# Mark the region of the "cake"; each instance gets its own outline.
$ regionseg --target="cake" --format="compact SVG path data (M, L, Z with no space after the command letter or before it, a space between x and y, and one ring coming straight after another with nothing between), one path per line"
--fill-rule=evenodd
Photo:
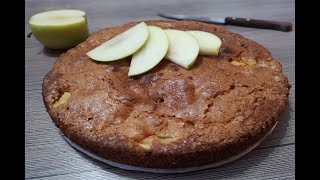
M127 77L131 57L112 62L98 62L89 58L86 53L111 38L137 24L138 22L131 23L120 26L108 28L92 33L88 39L60 56L43 80L43 98L46 109L55 124L65 136L80 147L98 156L118 163L147 168L176 168L195 167L223 161L244 151L264 137L278 121L281 114L285 108L288 98L290 86L279 62L274 59L268 50L255 42L232 32L221 26L191 21L145 21L147 25L157 26L164 29L193 30L205 31L216 35L223 41L218 56L205 56L199 55L194 65L187 70L167 60L162 60L155 68L144 74L134 77Z

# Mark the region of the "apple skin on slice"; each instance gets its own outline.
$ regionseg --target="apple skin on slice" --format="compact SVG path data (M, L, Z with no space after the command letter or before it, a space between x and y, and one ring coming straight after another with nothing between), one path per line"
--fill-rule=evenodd
M97 61L103 61L103 62L119 60L131 55L137 51L138 49L142 47L147 40L149 35L149 31L147 25L143 22L142 22L137 25L136 25L122 33L116 36L109 40L92 50L87 53L88 56L93 59Z
M190 34L196 38L198 42L200 49L199 54L202 55L218 55L222 42L220 39L220 38L213 34L207 32L201 31L186 31Z
M168 50L169 45L169 41L165 32L161 28L154 26L148 26L149 30L149 36L147 41L138 51L133 54L129 70L128 76L133 76L145 73L154 67L163 59L166 54Z
M30 27L35 38L41 43L45 46L52 49L67 49L75 46L83 41L88 37L89 33L88 27L85 15L85 12L78 10L53 10L55 11L50 11L39 13L31 17L29 23Z
M193 36L188 33L184 31L179 30L167 29L165 31L168 37L169 41L169 48L165 58L187 69L188 69L193 65L197 58L199 51L199 46L197 41Z

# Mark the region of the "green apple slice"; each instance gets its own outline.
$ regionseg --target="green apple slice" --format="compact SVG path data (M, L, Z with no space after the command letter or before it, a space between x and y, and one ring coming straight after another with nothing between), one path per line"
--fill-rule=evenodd
M189 69L194 63L195 62L199 52L199 46L197 41L193 36L188 33L184 31L178 30L169 29L165 31L169 40L169 48L165 58L170 60L175 63L187 69Z
M220 39L220 38L213 34L207 32L201 31L186 31L190 34L196 38L198 42L200 49L199 54L202 55L218 55L222 43Z
M122 59L133 54L134 53L147 41L149 35L149 31L147 25L143 22L142 22L137 25L133 27L118 35L99 46L87 53L88 56L93 59L99 61L112 61Z
M133 54L129 70L128 76L133 76L138 75L144 73L148 71L154 67L163 59L167 52L169 46L169 42L166 33L161 28L153 26L148 26L149 30L149 36L147 41L138 51Z
M89 32L87 23L85 15L85 12L78 10L53 10L55 11L50 11L39 13L31 17L29 23L33 34L37 40L45 46L49 48L56 49L65 49L73 47L83 41L88 37Z

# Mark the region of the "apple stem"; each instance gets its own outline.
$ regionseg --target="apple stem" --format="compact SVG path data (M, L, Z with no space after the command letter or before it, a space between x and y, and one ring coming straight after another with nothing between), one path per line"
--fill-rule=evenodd
M32 33L31 31L27 36L29 39L31 37Z

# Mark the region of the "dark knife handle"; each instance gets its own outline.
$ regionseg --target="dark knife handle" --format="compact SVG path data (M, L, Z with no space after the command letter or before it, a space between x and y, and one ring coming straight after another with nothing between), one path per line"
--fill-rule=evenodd
M267 21L263 20L259 20L242 18L226 17L225 22L226 24L231 25L239 26L256 28L265 29L270 29L274 30L283 31L287 32L292 31L292 23L286 22Z

